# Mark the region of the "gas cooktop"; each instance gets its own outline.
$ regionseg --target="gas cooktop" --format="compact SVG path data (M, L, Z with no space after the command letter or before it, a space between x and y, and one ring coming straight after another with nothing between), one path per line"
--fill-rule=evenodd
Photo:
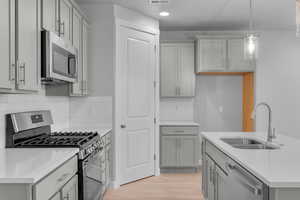
M94 132L53 132L55 133L48 134L44 134L28 139L22 141L17 143L15 147L77 147L81 148L91 141L97 138L98 134Z

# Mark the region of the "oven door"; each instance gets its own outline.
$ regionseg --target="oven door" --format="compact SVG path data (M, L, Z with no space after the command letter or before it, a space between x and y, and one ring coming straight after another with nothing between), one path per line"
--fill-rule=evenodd
M93 155L90 155L87 159L83 161L83 195L84 195L83 199L86 200L96 200L101 199L101 198L105 191L105 155L104 150L98 150L100 151L96 151Z

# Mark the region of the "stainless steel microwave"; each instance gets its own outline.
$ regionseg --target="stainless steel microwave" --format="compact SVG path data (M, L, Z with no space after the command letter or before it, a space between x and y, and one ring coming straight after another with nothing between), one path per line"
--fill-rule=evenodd
M77 78L78 50L72 45L69 42L65 41L54 33L47 31L42 31L41 42L42 51L41 60L41 72L42 82L45 84L61 82L75 82Z

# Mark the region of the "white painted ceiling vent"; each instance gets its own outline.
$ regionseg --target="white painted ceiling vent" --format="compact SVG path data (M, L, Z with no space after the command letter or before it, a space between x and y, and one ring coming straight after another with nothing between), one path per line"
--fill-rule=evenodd
M154 5L152 6L159 5L166 5L170 3L170 0L149 0L150 5Z

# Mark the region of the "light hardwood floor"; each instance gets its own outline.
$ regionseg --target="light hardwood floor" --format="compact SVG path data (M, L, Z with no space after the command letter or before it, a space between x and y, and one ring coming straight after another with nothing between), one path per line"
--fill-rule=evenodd
M152 177L148 178L132 183L122 186L115 190L112 189L107 191L104 200L203 200L201 190L201 173L191 173L189 174L163 174L157 177Z

